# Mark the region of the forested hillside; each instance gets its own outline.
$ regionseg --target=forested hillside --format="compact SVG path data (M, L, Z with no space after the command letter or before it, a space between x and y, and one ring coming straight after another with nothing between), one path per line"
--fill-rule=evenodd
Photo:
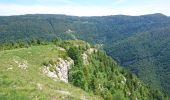
M132 100L136 99L141 100L168 100L168 97L158 89L155 89L145 84L141 81L133 74L118 65L112 58L108 56L103 52L83 41L78 40L74 41L56 41L52 43L45 43L39 42L29 45L25 43L20 47L16 48L9 48L9 44L3 47L9 50L0 50L1 63L0 68L1 75L0 73L0 99L5 100L18 100L22 99L27 100L33 99L34 100L38 99L41 100L47 99L78 100L80 99L97 100L103 99L108 100Z
M107 53L119 61L122 65L127 66L127 68L134 72L139 77L146 82L150 84L152 84L156 87L161 86L163 90L165 90L166 93L170 93L169 89L170 87L170 78L170 66L169 68L170 62L170 31L169 27L164 27L166 28L162 28L150 31L144 33L140 33L136 35L120 41L110 46L108 45L106 48Z
M121 15L111 16L89 17L66 16L64 15L46 15L37 14L33 15L11 16L0 16L0 39L1 43L8 42L12 43L19 40L29 41L33 41L37 39L45 41L50 40L55 38L62 39L81 39L100 46L113 58L128 69L136 74L140 78L146 82L164 90L164 91L170 95L169 86L170 82L169 65L170 67L169 60L170 56L169 49L170 37L169 33L170 23L170 17L160 14L155 14L139 16L127 16Z
M1 34L0 41L3 41L1 42L7 41L10 39L12 41L19 39L25 39L29 40L31 38L37 38L50 39L55 37L59 37L63 39L73 39L78 38L95 43L107 43L126 38L137 33L147 31L152 29L156 29L162 27L169 27L170 25L170 18L164 15L160 14L152 14L154 15L136 16L126 16L122 15L97 17L78 17L74 16L56 15L33 15L11 16L4 16L6 17L1 16L0 19L0 36Z

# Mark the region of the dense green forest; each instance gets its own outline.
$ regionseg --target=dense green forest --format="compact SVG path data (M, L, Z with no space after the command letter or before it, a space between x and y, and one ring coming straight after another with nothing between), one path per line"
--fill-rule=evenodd
M125 66L129 70L136 74L140 79L144 80L145 83L152 84L153 86L161 89L170 95L169 86L170 88L170 73L169 75L170 69L169 70L170 62L170 57L169 52L170 48L169 44L170 38L169 32L170 22L170 17L160 14L155 14L139 16L126 16L122 15L110 16L88 17L83 17L60 15L53 15L47 14L43 15L39 14L33 15L11 16L0 16L0 40L1 44L4 43L8 44L9 43L14 43L19 40L22 41L32 41L37 39L45 41L50 41L55 38L68 40L69 39L79 39L84 40L97 45L106 50L106 53L116 60L119 64ZM3 48L3 46L0 47ZM17 48L17 46L14 47Z
M14 41L20 39L28 40L31 38L35 38L41 39L39 38L48 39L59 37L63 39L73 39L78 38L94 43L105 43L112 42L126 38L138 33L167 26L168 28L170 25L170 18L166 16L161 14L157 14L140 16L128 16L120 15L112 16L90 17L78 17L74 16L56 15L45 15L37 14L33 15L11 16L1 16L0 19L0 36L1 34L0 41L3 42L11 40L9 41Z
M74 41L70 40L71 41L62 41L57 39L50 42L46 42L38 40L33 40L35 41L30 43L18 41L12 46L10 44L6 45L4 44L0 52L1 59L0 61L2 62L0 66L1 72L0 79L0 85L1 85L0 89L1 93L0 95L0 99L48 99L52 98L65 99L79 99L81 95L85 95L88 99L92 100L96 99L97 100L101 98L108 100L132 100L136 99L143 100L168 100L169 98L163 93L159 89L155 89L144 83L140 80L133 74L117 64L112 58L106 55L106 53L96 48L83 41L78 40ZM68 78L69 83L86 91L89 94L85 94L82 90L79 90L74 87L69 85L62 82L52 80L51 78L45 77L41 71L43 65L50 66L52 72L56 68L51 66L51 65L55 65L58 57L62 57L64 59L68 59L69 56L74 62L74 65L69 69ZM26 60L28 64L28 69L26 70L21 69L16 66L11 59L12 57L19 60ZM62 91L72 91L72 95L65 95L58 93L54 91ZM37 84L41 84L41 89L37 89ZM87 59L83 59L83 55L87 54ZM57 48L63 48L66 52L62 50ZM99 96L99 97L95 97L94 95ZM11 68L12 65L12 70L7 67ZM16 47L15 45L20 45ZM8 68L8 70L5 69Z
M137 77L118 65L113 59L107 56L104 52L98 51L93 51L93 53L89 55L88 61L89 63L84 65L81 56L81 55L85 49L86 51L88 46L84 47L79 46L81 47L72 47L67 50L68 54L75 62L75 66L70 70L70 74L69 81L74 85L79 87L88 92L92 92L97 95L101 95L104 99L109 100L132 100L136 99L143 100L152 100L157 99L155 100L160 100L169 99L159 91L146 85L141 81L137 79Z
M136 75L149 84L153 84L155 88L161 86L163 90L167 93L170 93L169 89L170 87L169 83L170 84L169 80L170 76L170 66L169 68L170 62L170 29L167 27L163 28L162 28L155 30L150 31L143 33L138 34L132 37L130 37L124 40L122 40L110 46L109 45L105 48L109 55L110 55L119 61L120 61L121 64L128 67L128 69L131 69Z

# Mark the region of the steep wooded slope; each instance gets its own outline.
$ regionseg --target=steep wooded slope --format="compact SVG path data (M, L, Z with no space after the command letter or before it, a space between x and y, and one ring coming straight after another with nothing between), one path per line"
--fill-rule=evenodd
M99 50L85 42L76 40L78 41L70 41L58 42L54 44L34 46L24 48L9 50L0 51L0 73L1 71L0 78L0 99L6 100L13 99L65 99L90 99L94 100L104 99L108 99L119 100L117 99L126 100L137 99L144 100L146 99L153 100L157 99L164 100L168 99L163 93L158 90L154 90L147 85L146 85L135 76L123 68L121 67L103 52ZM75 88L77 87L82 89Z
M102 45L108 54L112 56L112 58L116 59L120 64L126 67L133 72L138 75L139 78L143 79L146 83L150 83L155 85L156 87L161 88L169 94L170 94L169 89L169 65L170 67L169 60L170 56L169 55L169 49L168 42L170 38L169 34L170 22L170 17L160 14L155 14L139 16L127 16L121 15L111 16L89 17L82 17L59 15L44 15L38 14L40 15L33 15L11 16L0 16L0 39L1 43L6 42L13 42L17 40L24 40L28 41L36 39L45 40L50 40L54 38L69 39L80 39L85 40L91 43L98 44ZM130 45L129 47L125 46L122 46L123 44ZM148 73L150 77L145 76ZM135 64L131 64L134 62L135 60ZM156 55L161 55L159 57ZM151 70L151 72L148 71Z

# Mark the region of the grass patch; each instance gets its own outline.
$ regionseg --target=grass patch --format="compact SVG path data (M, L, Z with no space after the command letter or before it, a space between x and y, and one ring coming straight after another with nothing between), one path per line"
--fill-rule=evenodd
M54 66L57 62L58 61L53 59L61 58L65 59L63 57L67 58L67 55L65 51L62 51L58 49L57 50L55 45L50 44L50 45L37 46L33 46L28 48L23 48L10 50L0 51L0 80L0 100L31 100L29 99L35 100L39 100L58 99L65 100L76 99L80 98L79 99L83 96L85 96L89 99L93 100L94 99L100 99L99 97L93 96L90 95L85 92L84 91L69 84L63 83L65 82L55 81L53 80L42 73L42 66L47 66L50 64L52 65L50 69L53 70ZM21 62L26 60L27 64L27 69L23 69L19 68L17 63L15 61ZM55 92L58 90L62 90L67 91L71 93L71 95L65 95L61 93ZM41 84L42 88L42 90L38 89L38 84Z

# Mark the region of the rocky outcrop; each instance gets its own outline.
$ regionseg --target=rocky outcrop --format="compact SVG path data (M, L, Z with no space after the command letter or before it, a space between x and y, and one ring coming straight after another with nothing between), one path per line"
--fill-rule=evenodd
M95 48L89 48L89 49L85 51L82 55L83 62L86 66L87 65L89 64L88 59L88 55L92 54L93 53L99 51Z
M74 63L72 59L70 58L66 59L68 60L61 59L63 58L58 58L57 61L57 63L53 65L44 66L43 73L47 75L49 77L53 78L55 81L57 79L58 81L58 79L64 82L68 83L68 71ZM50 67L54 68L51 70Z

